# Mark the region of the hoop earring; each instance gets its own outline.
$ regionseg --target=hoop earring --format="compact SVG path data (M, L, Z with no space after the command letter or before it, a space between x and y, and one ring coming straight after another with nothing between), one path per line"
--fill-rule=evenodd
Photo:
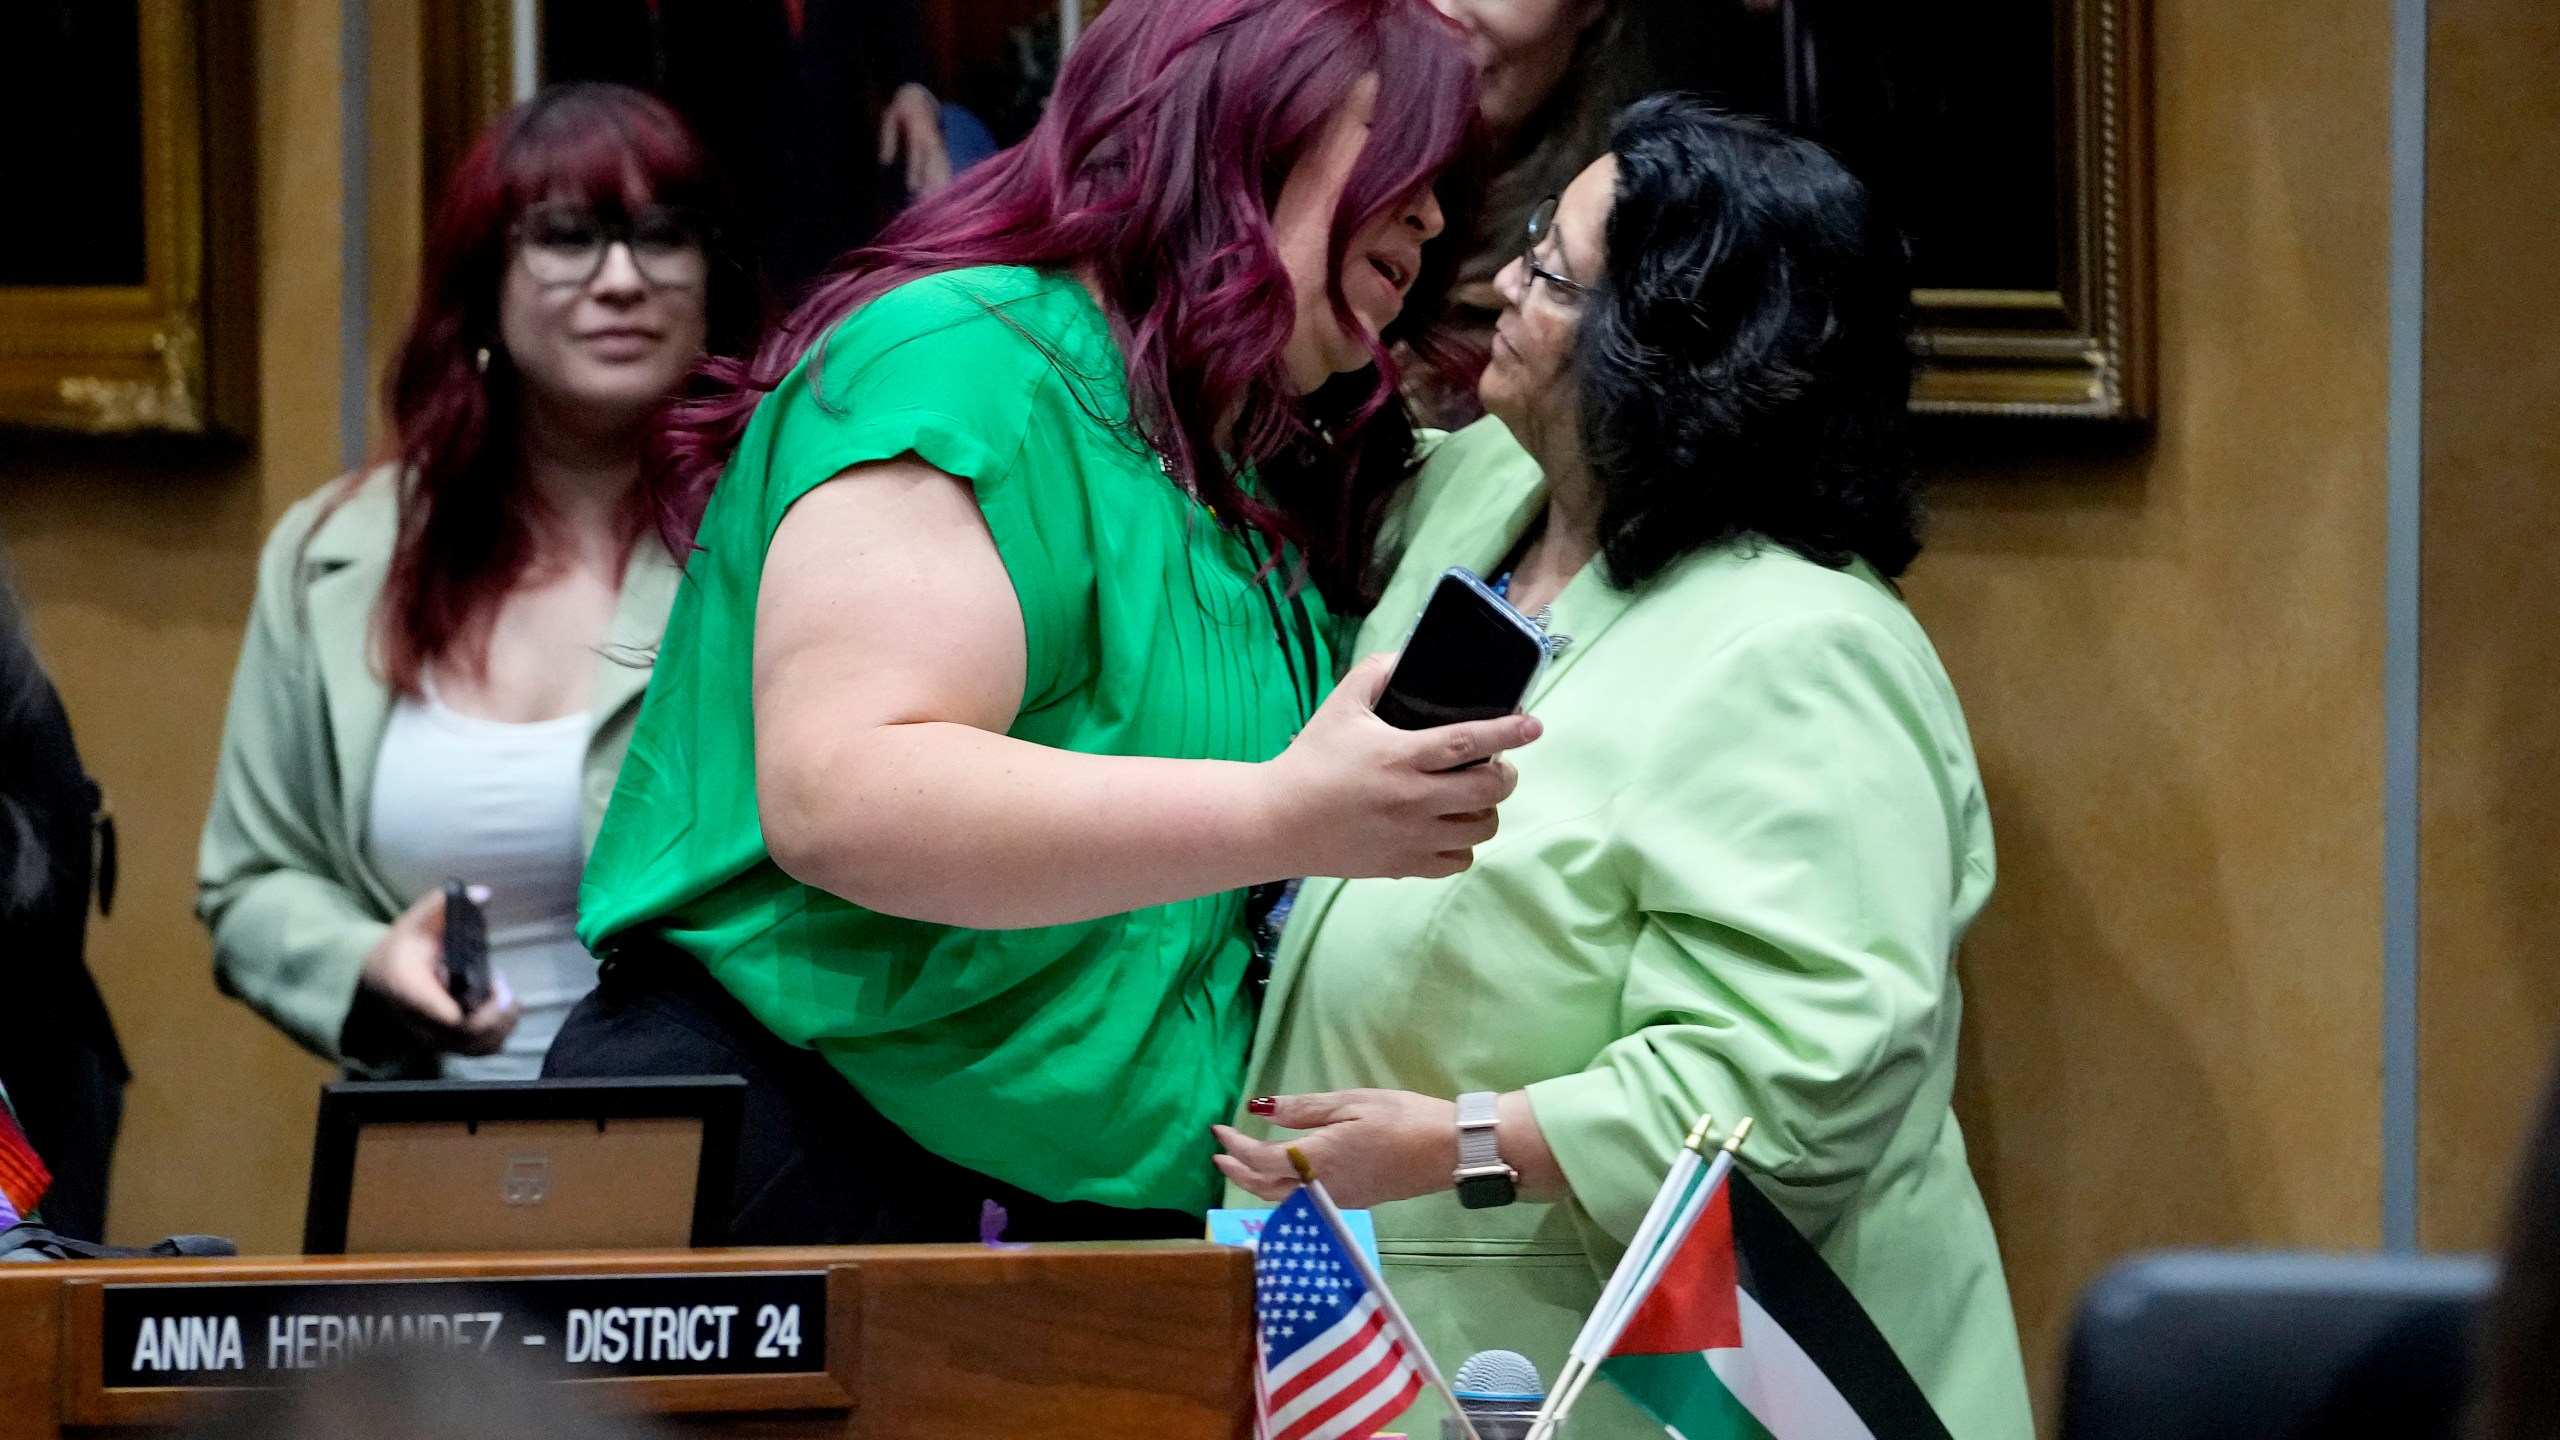
M490 367L492 357L490 347L482 346L477 349L475 359L476 369L479 374L485 375Z

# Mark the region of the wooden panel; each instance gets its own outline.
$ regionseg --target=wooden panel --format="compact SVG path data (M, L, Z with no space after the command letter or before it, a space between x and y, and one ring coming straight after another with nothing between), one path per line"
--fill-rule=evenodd
M2421 1242L2432 1248L2486 1248L2500 1239L2512 1160L2560 1025L2560 631L2550 620L2555 535L2560 531L2560 210L2560 11L2545 0L2433 0L2431 8L2424 433L2420 1200Z
M1151 1257L1116 1257L1105 1272L1100 1247L1052 1247L1021 1253L1027 1274L1000 1273L966 1251L865 1272L863 1402L855 1428L858 1435L935 1437L986 1434L989 1413L1018 1417L1023 1433L1061 1436L1215 1434L1239 1440L1249 1432L1253 1319L1250 1255L1233 1249L1222 1273L1173 1252ZM1001 1304L971 1293L993 1283L1006 1286Z
M208 93L254 114L255 154L226 156L220 170L241 188L214 197L247 240L256 345L254 449L174 452L69 439L20 439L0 448L0 526L41 652L63 691L88 768L103 784L122 831L122 881L115 917L92 924L89 953L137 1076L128 1094L109 1225L116 1236L144 1242L175 1231L225 1232L255 1250L295 1247L321 1066L213 986L206 935L193 916L195 850L210 794L222 710L252 593L258 547L277 513L331 475L337 461L337 9L334 0L262 0L214 7L254 41L254 64L245 63L235 36L213 49L229 68L208 78Z
M952 1435L1047 1440L1138 1434L1170 1440L1238 1440L1250 1430L1253 1285L1247 1252L1195 1242L992 1249L969 1246L128 1262L12 1267L0 1273L0 1338L12 1363L0 1369L0 1440L47 1440L70 1429L181 1423L219 1404L218 1392L165 1389L104 1391L95 1342L103 1285L147 1280L227 1283L828 1269L829 1347L826 1376L652 1378L571 1382L597 1396L646 1413L690 1415L689 1428L721 1433L831 1433L881 1440L945 1440Z
M418 132L421 198L430 207L440 199L445 184L473 142L509 105L512 63L510 7L507 0L432 0L420 8L416 23L420 107Z
M839 1428L855 1401L861 1342L859 1266L780 1251L755 1259L705 1265L691 1251L638 1254L618 1266L611 1256L527 1257L520 1268L491 1267L482 1255L460 1271L435 1272L412 1263L376 1261L370 1274L403 1279L524 1274L679 1273L686 1271L827 1268L830 1315L825 1374L770 1376L641 1376L565 1381L598 1406L644 1414L695 1415L828 1411ZM98 1350L105 1280L76 1275L59 1281L58 1297L49 1311L59 1315L59 1399L50 1406L64 1428L166 1426L193 1422L220 1408L226 1395L218 1390L176 1387L106 1389L102 1354ZM230 1273L236 1267L216 1267L215 1280L254 1278ZM0 1289L0 1308L14 1298Z
M0 1365L0 1440L49 1440L58 1425L57 1385L61 1364L59 1345L62 1329L59 1310L59 1285L9 1287L0 1274L0 1357L7 1357ZM8 1270L38 1272L40 1267L11 1265Z
M2390 3L2380 0L2307 7L2233 7L2210 0L2163 0L2156 9L2160 429L2152 445L2124 453L2024 441L1941 467L1931 545L1910 579L1912 600L1943 651L1976 732L2000 849L2000 886L1966 946L1961 1113L2001 1237L2035 1385L2048 1418L2071 1306L2092 1276L2130 1250L2175 1244L2370 1245L2379 1239L2380 766Z

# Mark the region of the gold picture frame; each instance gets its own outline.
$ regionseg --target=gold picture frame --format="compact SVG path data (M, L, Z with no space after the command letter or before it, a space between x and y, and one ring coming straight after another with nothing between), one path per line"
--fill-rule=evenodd
M422 10L422 195L430 212L443 194L444 186L472 144L511 105L514 64L513 6L506 0L442 0Z
M105 433L202 433L245 430L253 401L240 281L253 257L243 253L251 187L235 181L245 160L245 84L206 85L206 74L246 75L247 47L238 7L224 0L138 0L143 272L140 285L0 285L0 425Z
M2151 193L2151 104L2148 0L2057 0L2056 108L2060 287L2053 291L1920 289L1913 293L1920 363L1911 407L1922 414L2145 422L2153 415Z

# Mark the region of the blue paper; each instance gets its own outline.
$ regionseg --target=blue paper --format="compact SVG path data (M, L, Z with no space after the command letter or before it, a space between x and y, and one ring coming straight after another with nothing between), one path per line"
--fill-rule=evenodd
M1208 1240L1249 1249L1257 1248L1262 1226L1272 1210L1264 1209L1213 1209L1208 1212ZM1352 1238L1375 1266L1380 1262L1371 1212L1364 1210L1348 1210L1341 1213Z

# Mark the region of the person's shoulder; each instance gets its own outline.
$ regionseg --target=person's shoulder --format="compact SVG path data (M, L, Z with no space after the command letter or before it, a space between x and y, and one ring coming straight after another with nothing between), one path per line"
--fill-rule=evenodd
M734 485L756 499L748 511L768 537L784 511L810 490L854 466L910 455L978 487L981 500L1092 427L1117 423L1121 380L1106 325L1092 299L1075 280L1023 267L973 267L921 277L885 291L838 324L764 403L740 454L749 458Z
M1647 587L1652 603L1637 607L1680 634L1692 654L1733 646L1740 650L1821 646L1896 652L1937 668L1934 647L1898 591L1862 560L1838 567L1820 564L1783 545L1755 536L1721 544L1677 563Z
M1500 419L1489 415L1453 432L1424 432L1420 467L1411 501L1419 514L1454 489L1475 488L1485 482L1511 482L1510 488L1532 487L1543 479L1537 463Z
M1679 608L1692 608L1707 599L1742 627L1766 619L1808 614L1834 613L1872 618L1909 613L1895 590L1862 561L1836 567L1813 561L1792 548L1760 536L1747 535L1709 546L1674 562L1644 588L1669 600L1679 596Z
M1499 419L1489 416L1453 432L1426 432L1422 439L1420 463L1415 478L1390 519L1389 534L1400 543L1420 543L1426 531L1441 534L1467 534L1516 510L1522 497L1544 483L1537 463Z
M1048 351L1076 331L1093 302L1072 279L1021 266L982 266L944 271L905 282L868 301L839 324L825 342L829 361L898 358L942 364L1021 366L1044 361Z
M386 463L340 474L287 508L270 532L263 553L266 566L293 565L309 561L332 564L387 558L397 541L398 503L397 467Z
M843 320L817 345L779 396L777 420L796 431L803 423L823 437L888 414L938 415L991 441L999 431L1019 432L1034 414L1075 408L1094 414L1114 411L1121 376L1108 329L1090 295L1073 279L1025 267L962 268L921 277L886 291Z

